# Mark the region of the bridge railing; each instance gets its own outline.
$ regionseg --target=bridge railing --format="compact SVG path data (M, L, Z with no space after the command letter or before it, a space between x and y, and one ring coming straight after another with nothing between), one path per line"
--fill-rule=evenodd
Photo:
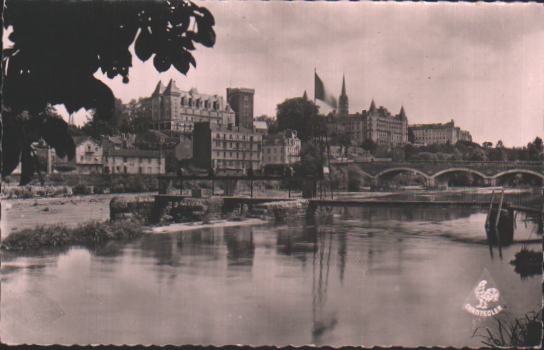
M408 160L406 161L367 161L364 162L360 161L356 161L353 163L362 164L368 164L391 165L405 165L410 164L433 165L459 165L482 166L487 166L491 165L496 166L514 166L524 166L535 167L544 166L544 162L540 161L478 161L438 160L429 161L415 160Z

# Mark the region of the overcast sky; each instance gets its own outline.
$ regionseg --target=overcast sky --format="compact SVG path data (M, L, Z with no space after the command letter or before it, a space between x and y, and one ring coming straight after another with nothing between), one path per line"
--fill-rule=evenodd
M544 136L544 6L537 4L504 4L390 3L262 2L207 1L200 3L215 14L217 41L213 49L198 46L195 54L198 68L183 76L173 69L160 75L154 70L151 60L143 64L135 56L129 84L122 84L120 77L112 81L99 75L124 102L140 96L149 96L159 79L165 82L174 77L181 89L197 87L200 92L225 95L226 86L255 88L255 115L274 115L277 104L290 97L301 96L304 90L313 98L313 73L315 68L326 84L336 95L340 93L342 74L345 73L351 113L368 108L371 98L396 114L403 104L410 123L445 122L453 118L458 126L470 130L476 142L503 140L507 146L524 144L538 136Z

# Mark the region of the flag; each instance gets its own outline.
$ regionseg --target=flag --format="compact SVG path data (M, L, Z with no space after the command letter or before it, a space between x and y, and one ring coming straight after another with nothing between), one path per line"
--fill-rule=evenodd
M326 90L323 82L316 72L314 72L315 76L315 99L318 99L324 102L333 108L337 108L337 102L335 97Z

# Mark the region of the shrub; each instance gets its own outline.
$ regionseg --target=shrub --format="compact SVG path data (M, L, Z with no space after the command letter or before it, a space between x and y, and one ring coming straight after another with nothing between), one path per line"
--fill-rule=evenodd
M64 181L63 175L54 173L49 175L49 180L56 183L60 183Z
M73 194L76 195L85 195L90 194L90 189L88 186L81 184L77 184L79 185L74 186L72 190Z
M75 228L68 228L62 225L44 226L12 233L2 242L1 249L12 251L21 251L49 247L60 247L72 245L79 245L99 244L111 240L119 240L135 238L143 234L142 225L140 221L134 220L132 221L106 222L102 223L94 222L81 225Z

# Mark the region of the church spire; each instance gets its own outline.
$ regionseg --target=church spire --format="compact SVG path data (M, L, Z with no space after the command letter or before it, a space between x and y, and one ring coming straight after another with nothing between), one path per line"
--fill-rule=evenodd
M346 93L345 81L345 77L343 74L342 85L341 94L339 98L339 115L342 116L348 116L349 112L349 102L348 97Z
M399 117L402 119L407 119L407 117L403 106L401 106L401 111L400 109Z
M308 98L306 90L304 90L303 97L304 100L308 100Z
M161 82L160 79L152 95L153 96L159 95L163 93L165 88L164 87Z
M376 112L376 108L375 104L374 99L372 99L371 104L369 108L369 112L374 113L372 112Z

